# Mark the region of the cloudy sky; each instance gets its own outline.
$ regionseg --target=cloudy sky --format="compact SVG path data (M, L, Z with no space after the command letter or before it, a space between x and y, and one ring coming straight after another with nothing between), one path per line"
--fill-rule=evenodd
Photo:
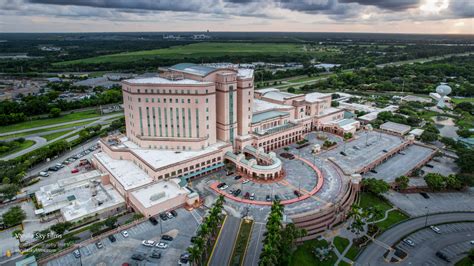
M282 31L321 32L353 32L430 33L440 34L453 33L474 34L474 0L0 0L0 32L96 32L119 31Z

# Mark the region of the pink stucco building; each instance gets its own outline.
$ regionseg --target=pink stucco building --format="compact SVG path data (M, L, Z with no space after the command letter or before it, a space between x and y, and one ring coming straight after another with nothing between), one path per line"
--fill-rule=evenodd
M192 205L199 199L198 194L186 187L188 181L223 167L225 162L232 162L240 172L256 178L269 179L279 177L282 173L282 163L272 151L301 139L308 132L314 130L324 130L336 133L353 132L360 126L356 120L344 119L344 110L331 107L331 95L319 93L300 95L280 91L276 89L265 89L254 91L253 69L238 69L232 65L218 68L194 64L182 63L162 70L158 77L129 79L122 82L126 127L126 136L104 139L100 141L103 152L95 156L95 165L106 174L105 182L113 184L132 207L141 212L150 215L185 204ZM254 159L247 160L245 154L251 155Z

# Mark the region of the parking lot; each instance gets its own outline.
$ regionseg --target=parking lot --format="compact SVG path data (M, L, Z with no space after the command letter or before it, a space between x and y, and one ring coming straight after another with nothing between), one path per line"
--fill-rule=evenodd
M90 244L80 248L81 258L75 258L72 252L66 255L51 261L46 264L53 266L72 265L122 265L122 263L128 263L131 265L177 265L180 255L186 251L190 244L191 237L194 236L202 217L195 211L190 212L183 209L177 209L178 216L170 220L163 221L158 217L159 224L155 226L148 221L139 224L127 230L129 237L126 238L119 233L115 234L116 242L112 242L107 238L101 240L104 248L98 249L95 243ZM163 233L173 237L173 241L163 241L169 244L168 249L159 249L155 247L147 247L142 245L142 240L152 240L160 243L161 235L160 223L162 225ZM147 258L142 261L131 260L132 254L141 254ZM161 252L161 259L151 258L150 256L154 249Z
M473 247L470 243L474 236L474 223L453 223L438 225L436 227L440 229L440 235L429 228L426 228L416 232L406 237L415 243L413 247L402 241L397 244L396 248L401 249L409 255L399 264L406 265L444 265L448 262L436 256L436 252L440 252L447 256L450 261L454 262L463 257L468 250Z
M383 163L374 168L372 172L371 170L362 176L367 177L381 179L389 183L394 182L396 178L407 173L416 167L418 163L419 163L428 158L433 151L432 149L428 148L418 145L410 145L405 149L395 155Z
M468 188L466 191L454 192L427 193L430 199L426 199L418 193L399 193L391 190L383 195L396 207L402 210L411 216L420 216L425 215L427 211L430 213L444 212L459 211L474 211L474 206L473 202L474 196L474 188Z
M375 161L381 157L387 152L399 146L403 143L403 139L399 137L378 132L359 133L356 139L349 142L338 145L335 149L329 151L323 154L326 157L332 157L334 162L347 174L357 173L359 170ZM345 157L341 152L346 153Z

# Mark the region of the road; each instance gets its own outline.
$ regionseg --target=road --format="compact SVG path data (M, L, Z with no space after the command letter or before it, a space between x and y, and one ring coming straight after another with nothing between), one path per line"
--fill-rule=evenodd
M246 254L244 261L244 265L249 266L257 266L259 261L260 254L263 247L263 238L264 238L263 234L265 231L265 224L263 223L255 222L253 227Z
M408 220L388 230L378 237L376 239L390 246L394 246L401 238L425 227L426 217L422 216ZM383 255L386 251L386 249L375 243L370 243L358 257L356 263L358 265L379 265L384 262ZM427 221L427 225L434 225L444 223L462 221L474 221L474 212L470 212L466 213L446 213L429 215Z
M116 117L123 116L123 113L114 113L116 114L107 115L96 118L79 120L47 126L46 127L52 127L76 123L83 121L93 120L92 122L83 126L79 127L75 127L74 130L56 138L46 142L39 139L45 140L43 138L37 137L40 142L28 148L1 158L0 160L8 160L16 158L22 155L34 150L42 147L59 140L66 138L75 134L86 127L92 126L97 124L101 124L105 121ZM37 128L32 128L25 131L29 131L36 130L44 128L45 127L35 127ZM24 132L25 130L21 130L19 131L9 132L9 134L14 134Z
M211 258L208 265L215 266L224 266L229 264L232 254L234 245L238 232L241 219L230 215L228 215L221 232L219 237L217 240L215 249Z

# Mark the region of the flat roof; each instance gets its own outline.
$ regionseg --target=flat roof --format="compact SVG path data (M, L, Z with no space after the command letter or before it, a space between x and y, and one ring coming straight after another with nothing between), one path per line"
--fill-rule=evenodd
M305 101L310 102L316 102L321 101L321 99L332 95L328 93L313 92L305 95Z
M289 114L288 112L284 112L276 111L270 110L272 111L268 111L260 113L253 115L252 119L252 123L258 123L267 120L279 117L285 116L289 116Z
M152 206L163 202L176 197L183 194L189 194L189 191L179 186L180 179L176 178L167 181L162 181L156 182L134 191L130 194L135 198L146 208L152 207Z
M275 100L282 101L291 98L301 96L305 96L303 95L299 95L286 92L276 91L269 91L265 93L264 92L263 97Z
M123 186L125 190L127 190L142 186L152 182L152 178L151 178L141 169L131 161L125 160L116 160L111 158L110 156L103 152L94 154L94 157L104 165L104 166L117 180Z
M172 80L160 77L149 77L147 78L137 78L124 80L124 82L130 83L133 84L180 84L184 85L209 84L209 82L206 82L198 81L190 79Z
M254 99L252 108L252 112L256 113L270 110L279 109L292 109L295 107L287 105L277 104L262 100L256 99Z
M239 68L238 71L238 77L243 78L252 78L253 76L254 71L253 69L243 68Z
M278 93L279 89L273 88L266 88L264 89L255 90L255 92L262 94L262 95L268 92L275 91L277 91Z
M171 66L169 69L172 70L184 72L191 74L202 76L205 76L212 72L216 70L218 68L211 67L209 66L199 65L191 63L182 63Z
M381 125L380 126L381 129L389 131L396 132L402 134L404 134L410 131L411 127L407 125L398 123L390 122L391 121L384 123Z

